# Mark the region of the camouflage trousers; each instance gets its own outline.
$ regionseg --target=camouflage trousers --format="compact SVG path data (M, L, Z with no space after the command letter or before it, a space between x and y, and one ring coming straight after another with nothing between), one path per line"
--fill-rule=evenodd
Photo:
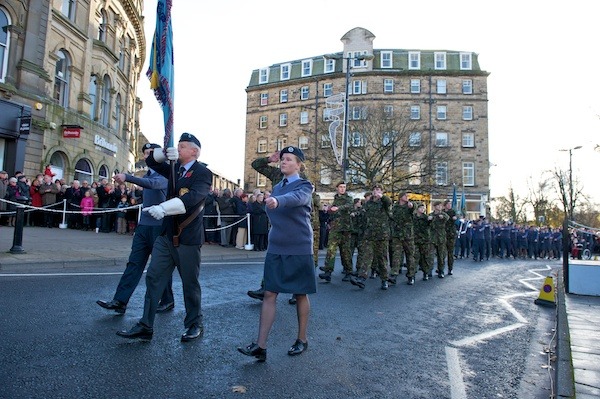
M415 260L419 267L423 272L423 273L428 274L432 269L432 265L433 261L432 256L431 245L429 242L421 243L417 242L415 245Z
M448 236L446 242L447 261L448 265L448 269L450 272L453 268L454 260L454 249L456 242L456 236L454 235L448 234Z
M445 267L446 248L446 244L445 241L442 243L433 243L432 246L437 262L437 271L442 272L444 271Z
M345 273L352 273L353 269L351 251L351 231L347 231L343 232L329 232L328 244L325 262L325 271L331 272L334 270L335 258L336 253L339 247L342 266Z
M314 264L315 268L318 267L319 252L320 234L320 226L315 226L313 223L313 256Z
M387 259L389 240L364 240L360 243L357 264L358 275L367 279L370 269L372 268L377 272L382 281L387 281L388 276L387 265Z
M399 275L401 268L403 259L405 259L407 270L407 277L415 277L415 263L414 259L415 251L415 245L412 237L406 237L404 238L392 237L391 244L390 275Z

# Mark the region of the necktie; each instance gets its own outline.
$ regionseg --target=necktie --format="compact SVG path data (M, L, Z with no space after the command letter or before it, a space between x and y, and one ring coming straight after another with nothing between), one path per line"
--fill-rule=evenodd
M288 179L286 178L284 178L282 182L282 187L285 187L288 182Z
M185 172L185 167L181 166L179 170L178 177L179 178L183 177L183 176Z

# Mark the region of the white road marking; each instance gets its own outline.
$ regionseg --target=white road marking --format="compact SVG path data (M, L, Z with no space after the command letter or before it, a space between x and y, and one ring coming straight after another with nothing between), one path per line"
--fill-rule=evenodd
M465 385L462 376L459 359L459 354L458 349L446 346L445 348L451 392L451 398L456 399L467 399Z

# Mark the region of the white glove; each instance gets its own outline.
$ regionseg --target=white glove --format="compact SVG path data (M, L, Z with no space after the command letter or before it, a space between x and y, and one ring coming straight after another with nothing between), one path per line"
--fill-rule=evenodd
M173 198L160 204L145 208L142 210L149 212L152 217L157 220L161 220L166 216L185 214L186 211L185 206L182 201L178 198Z
M166 156L168 160L172 161L176 161L179 159L179 155L177 147L168 147L166 151Z
M166 161L166 157L161 148L157 149L156 148L153 152L153 156L154 160L158 163L162 163Z

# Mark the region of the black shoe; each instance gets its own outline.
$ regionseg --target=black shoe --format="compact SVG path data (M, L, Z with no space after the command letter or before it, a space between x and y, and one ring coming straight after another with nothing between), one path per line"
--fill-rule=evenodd
M115 312L120 314L124 314L126 310L126 304L120 301L112 299L114 300L107 302L99 300L96 301L97 304L103 308L110 310L114 310Z
M344 272L344 277L342 279L343 282L349 282L351 278L352 274L353 273Z
M245 347L238 347L237 350L241 353L247 356L254 356L257 360L257 362L265 362L266 360L267 354L267 350L259 347L256 343L253 343Z
M142 323L138 322L137 324L133 326L130 330L126 331L126 330L119 331L115 334L124 338L133 339L151 340L153 335L153 328L148 327Z
M297 301L295 294L288 300L288 302L290 305L294 305L298 302Z
M423 281L427 281L429 280L429 276L428 274L424 272L423 275Z
M370 279L374 279L377 275L376 271L373 269L372 268L371 273L369 277Z
M431 271L428 273L428 277L431 278L433 277L433 275Z
M351 284L357 286L362 289L364 289L365 285L365 281L366 281L364 277L360 277L351 276L350 281Z
M397 284L397 276L395 275L390 275L387 280L390 284L395 285Z
M415 281L415 278L413 277L408 277L408 279L407 284L410 285L414 285Z
M452 269L448 270L448 274L447 272L448 275L453 275Z
M247 295L252 298L255 299L261 300L261 302L264 298L264 288L260 288L260 289L252 291L251 290L247 292Z
M203 335L204 330L203 327L197 324L194 324L188 328L181 337L181 342L188 342L193 340Z
M445 277L444 272L438 272L438 278L440 278L440 279Z
M288 355L293 356L294 356L298 355L302 353L306 350L308 346L308 342L303 342L299 339L297 339L293 345L292 345L288 351Z
M331 280L331 273L330 271L326 271L323 273L321 273L318 275L320 279L322 279L326 281L326 282L330 282Z
M156 313L164 313L170 311L174 309L174 302L169 302L171 303L163 304L159 304L159 306L157 308Z
M326 270L325 266L319 266L319 270L323 271L327 271Z
M381 285L381 289L383 290L387 290L389 286L387 280L382 280Z

